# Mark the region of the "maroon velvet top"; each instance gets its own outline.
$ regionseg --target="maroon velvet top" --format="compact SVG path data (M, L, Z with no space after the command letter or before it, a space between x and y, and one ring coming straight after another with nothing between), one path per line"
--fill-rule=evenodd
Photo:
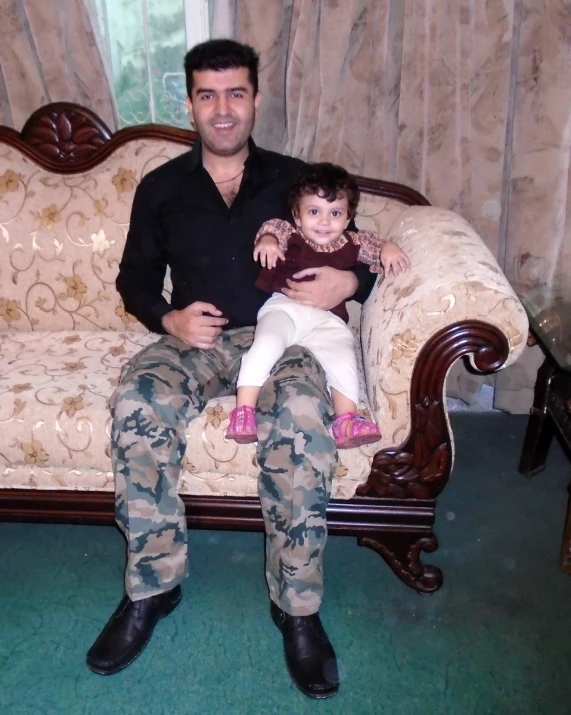
M262 267L258 278L255 284L256 287L269 293L280 292L287 286L286 279L292 278L294 274L304 269L309 268L328 266L341 270L348 270L361 263L358 258L360 247L349 239L345 245L334 251L316 251L305 241L299 233L295 232L289 238L285 261L279 260L275 268L269 269ZM348 316L345 300L330 311L348 323ZM314 276L309 276L300 280L313 280Z

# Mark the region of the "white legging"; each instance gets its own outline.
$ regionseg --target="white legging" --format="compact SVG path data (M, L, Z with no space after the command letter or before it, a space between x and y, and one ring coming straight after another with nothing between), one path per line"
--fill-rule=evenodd
M273 366L289 346L299 345L311 351L325 371L329 388L333 388L357 404L359 396L359 384L353 334L344 321L331 312L294 302L282 294L276 293L271 296L258 313L254 342L242 359L237 386L262 386L268 377Z

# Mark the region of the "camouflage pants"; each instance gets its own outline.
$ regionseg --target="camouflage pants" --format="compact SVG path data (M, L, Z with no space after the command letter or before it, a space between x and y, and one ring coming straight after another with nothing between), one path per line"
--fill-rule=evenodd
M210 398L234 393L241 357L252 342L253 329L244 328L223 332L214 348L207 351L191 348L169 335L139 352L125 365L120 383L111 400L112 424L111 448L116 487L116 519L129 544L125 583L127 592L134 601L174 588L188 574L185 507L178 493L179 474L186 447L186 427L202 411ZM285 352L262 389L258 404L258 459L261 469L259 491L266 531L266 575L271 599L290 615L310 615L319 609L323 590L322 557L327 535L326 509L336 464L335 445L326 426L333 416L322 370L309 353L296 345Z

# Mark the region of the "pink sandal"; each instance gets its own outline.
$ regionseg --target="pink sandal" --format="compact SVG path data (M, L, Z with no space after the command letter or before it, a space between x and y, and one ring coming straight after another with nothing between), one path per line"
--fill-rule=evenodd
M255 408L249 406L235 407L231 412L229 418L229 424L226 433L226 437L242 444L252 443L257 441L257 428L255 414Z
M332 433L338 449L344 449L356 447L376 442L381 439L381 433L377 425L367 420L356 413L348 412L340 415L335 419L332 425Z

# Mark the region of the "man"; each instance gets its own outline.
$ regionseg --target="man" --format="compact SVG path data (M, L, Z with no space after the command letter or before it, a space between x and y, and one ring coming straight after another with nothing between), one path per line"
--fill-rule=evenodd
M116 284L127 310L162 338L136 355L125 367L120 384L112 399L112 459L116 485L116 519L127 540L126 595L87 655L87 666L99 674L114 674L131 663L144 649L158 620L173 611L181 600L181 582L187 574L187 537L184 505L176 489L186 445L185 428L215 395L233 394L241 357L251 343L256 316L267 295L254 287L259 269L252 256L254 235L265 220L273 218L291 219L285 196L302 162L257 148L250 137L259 106L258 57L252 48L230 40L211 40L195 47L185 57L188 111L200 139L191 151L150 172L140 183L134 199L129 233ZM309 353L296 346L285 353L261 392L257 415L261 474L258 488L266 527L266 570L272 618L282 633L288 670L296 685L309 697L322 698L338 692L337 658L318 616L322 595L322 555L326 537L326 507L336 463L334 444L326 426L332 415L322 370ZM318 270L313 281L292 282L287 293L294 300L328 309L359 291L366 295L372 284L366 268L363 275L326 268ZM166 266L170 266L173 289L170 305L162 295Z

